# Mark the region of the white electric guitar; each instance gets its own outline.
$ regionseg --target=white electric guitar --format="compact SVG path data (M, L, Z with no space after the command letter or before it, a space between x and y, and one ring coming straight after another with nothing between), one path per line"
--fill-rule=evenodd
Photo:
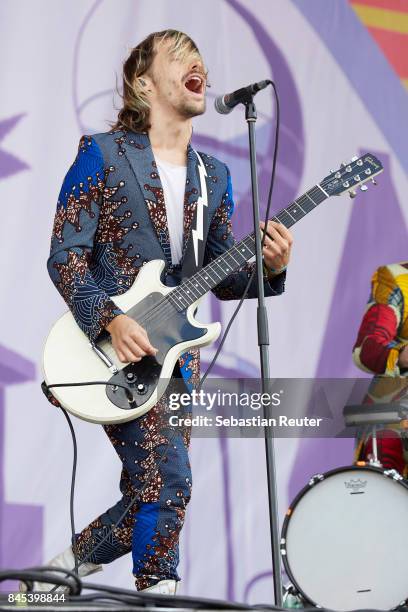
M161 260L151 261L141 268L132 287L125 293L112 298L119 307L146 329L150 342L159 350L155 357L145 357L139 362L126 364L119 361L111 344L109 334L103 333L97 344L91 344L76 322L71 312L67 312L53 325L45 345L43 363L44 378L52 393L64 408L75 416L91 422L103 424L129 421L146 413L161 398L167 387L177 360L181 354L190 349L206 346L217 338L221 330L220 322L204 325L195 321L194 314L200 299L229 275L253 257L255 252L254 234L250 234L178 286L172 288L161 284L160 277L165 263ZM384 169L381 162L370 153L358 158L353 158L293 202L273 218L289 228L329 197L347 192L354 198L358 186L364 191L368 188L363 184L372 179Z

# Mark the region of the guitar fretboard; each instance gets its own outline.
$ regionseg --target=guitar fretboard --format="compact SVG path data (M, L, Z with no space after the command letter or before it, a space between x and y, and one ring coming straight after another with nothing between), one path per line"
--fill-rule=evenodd
M229 250L215 259L188 279L185 280L167 296L167 300L180 311L184 310L223 281L233 272L237 270L255 255L255 241L254 232L237 243ZM320 185L315 185L314 187L295 200L271 219L282 223L287 229L292 226L315 208L329 196Z

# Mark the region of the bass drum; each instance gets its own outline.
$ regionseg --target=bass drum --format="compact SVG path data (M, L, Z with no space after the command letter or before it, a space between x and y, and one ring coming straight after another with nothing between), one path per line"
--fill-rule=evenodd
M396 471L369 467L347 466L313 477L309 483L297 496L288 510L282 529L281 551L286 571L290 579L301 595L313 605L338 610L348 610L370 608L389 610L396 607L408 598L408 486Z

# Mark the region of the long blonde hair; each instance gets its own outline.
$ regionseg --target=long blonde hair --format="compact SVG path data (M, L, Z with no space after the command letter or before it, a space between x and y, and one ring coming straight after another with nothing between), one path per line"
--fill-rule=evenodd
M171 41L170 52L176 59L181 59L187 55L196 54L201 59L199 51L193 40L185 33L171 29L152 33L136 46L131 51L123 65L123 90L121 95L124 106L119 110L116 123L112 125L112 129L126 128L136 132L146 132L150 127L149 119L150 111L150 105L145 91L139 79L144 74L148 74L159 46L167 41Z

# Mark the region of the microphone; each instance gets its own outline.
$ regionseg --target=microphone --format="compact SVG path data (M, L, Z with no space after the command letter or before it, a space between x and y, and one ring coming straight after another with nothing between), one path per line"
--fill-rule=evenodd
M254 95L272 83L270 80L264 80L239 89L231 93L219 96L215 99L214 104L216 111L222 114L229 114L235 106L241 103L249 102L253 95Z

